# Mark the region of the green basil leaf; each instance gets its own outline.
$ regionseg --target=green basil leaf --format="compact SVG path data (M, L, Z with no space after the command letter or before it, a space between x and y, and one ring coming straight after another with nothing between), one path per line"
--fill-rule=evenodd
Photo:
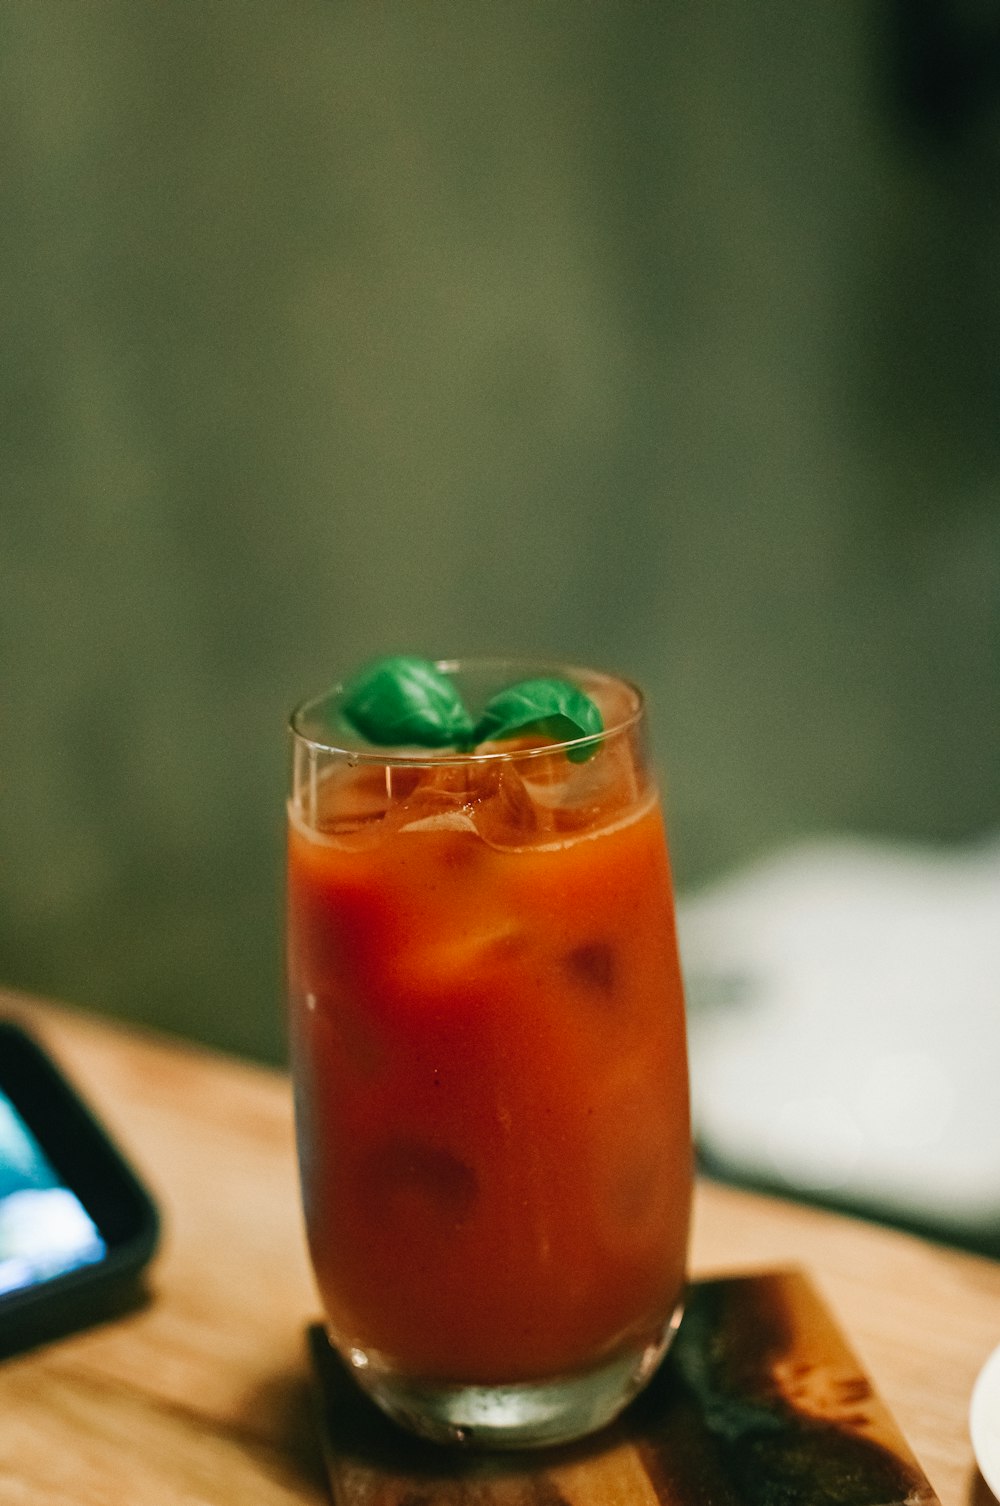
M473 725L453 681L430 661L410 656L392 656L376 661L359 671L344 687L341 714L352 727L371 743L379 745L442 747L468 744L473 734Z
M519 683L500 692L489 701L476 726L474 735L477 743L489 739L501 739L532 731L557 742L595 736L603 731L603 719L595 703L572 683L559 679L531 679ZM575 762L583 762L596 751L598 744L593 742L568 751L568 756Z

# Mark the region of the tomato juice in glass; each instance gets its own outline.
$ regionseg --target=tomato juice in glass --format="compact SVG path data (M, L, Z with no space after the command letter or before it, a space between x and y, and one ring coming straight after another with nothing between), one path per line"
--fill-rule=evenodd
M337 725L337 692L301 707L293 719L293 786L289 809L288 908L289 1024L303 1199L310 1253L331 1341L375 1400L403 1423L429 1436L505 1446L564 1440L591 1431L615 1415L654 1371L679 1317L684 1285L692 1172L684 1014L668 856L658 798L646 758L641 696L632 686L591 672L560 671L582 686L603 712L605 731L585 760L535 737L484 744L472 754L370 748ZM472 703L511 668L450 667Z

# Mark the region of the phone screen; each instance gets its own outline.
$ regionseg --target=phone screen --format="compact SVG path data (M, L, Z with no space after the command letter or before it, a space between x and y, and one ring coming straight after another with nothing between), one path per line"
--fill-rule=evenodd
M0 1089L0 1294L20 1290L103 1260L108 1248L79 1197L62 1181L9 1097Z

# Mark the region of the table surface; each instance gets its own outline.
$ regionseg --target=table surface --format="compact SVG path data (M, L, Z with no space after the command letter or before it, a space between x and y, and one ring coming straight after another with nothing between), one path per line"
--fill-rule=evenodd
M143 1307L104 1325L5 1361L0 1370L0 1504L103 1506L114 1502L200 1503L325 1503L329 1494L313 1420L305 1330L318 1311L305 1253L295 1168L290 1089L284 1074L77 1011L0 991L0 1014L19 1019L47 1044L154 1190L165 1218L162 1245L149 1274L150 1300ZM977 1371L1000 1341L1000 1263L957 1252L885 1228L703 1181L697 1191L691 1270L700 1277L798 1265L810 1276L908 1440L944 1506L992 1506L993 1497L976 1470L968 1434L968 1404Z

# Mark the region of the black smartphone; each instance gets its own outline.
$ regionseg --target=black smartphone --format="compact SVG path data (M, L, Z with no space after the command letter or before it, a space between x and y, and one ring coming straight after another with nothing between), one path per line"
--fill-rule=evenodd
M160 1220L151 1194L83 1099L41 1045L14 1021L0 1019L0 1356L5 1356L126 1310L141 1297L140 1277L158 1243Z

